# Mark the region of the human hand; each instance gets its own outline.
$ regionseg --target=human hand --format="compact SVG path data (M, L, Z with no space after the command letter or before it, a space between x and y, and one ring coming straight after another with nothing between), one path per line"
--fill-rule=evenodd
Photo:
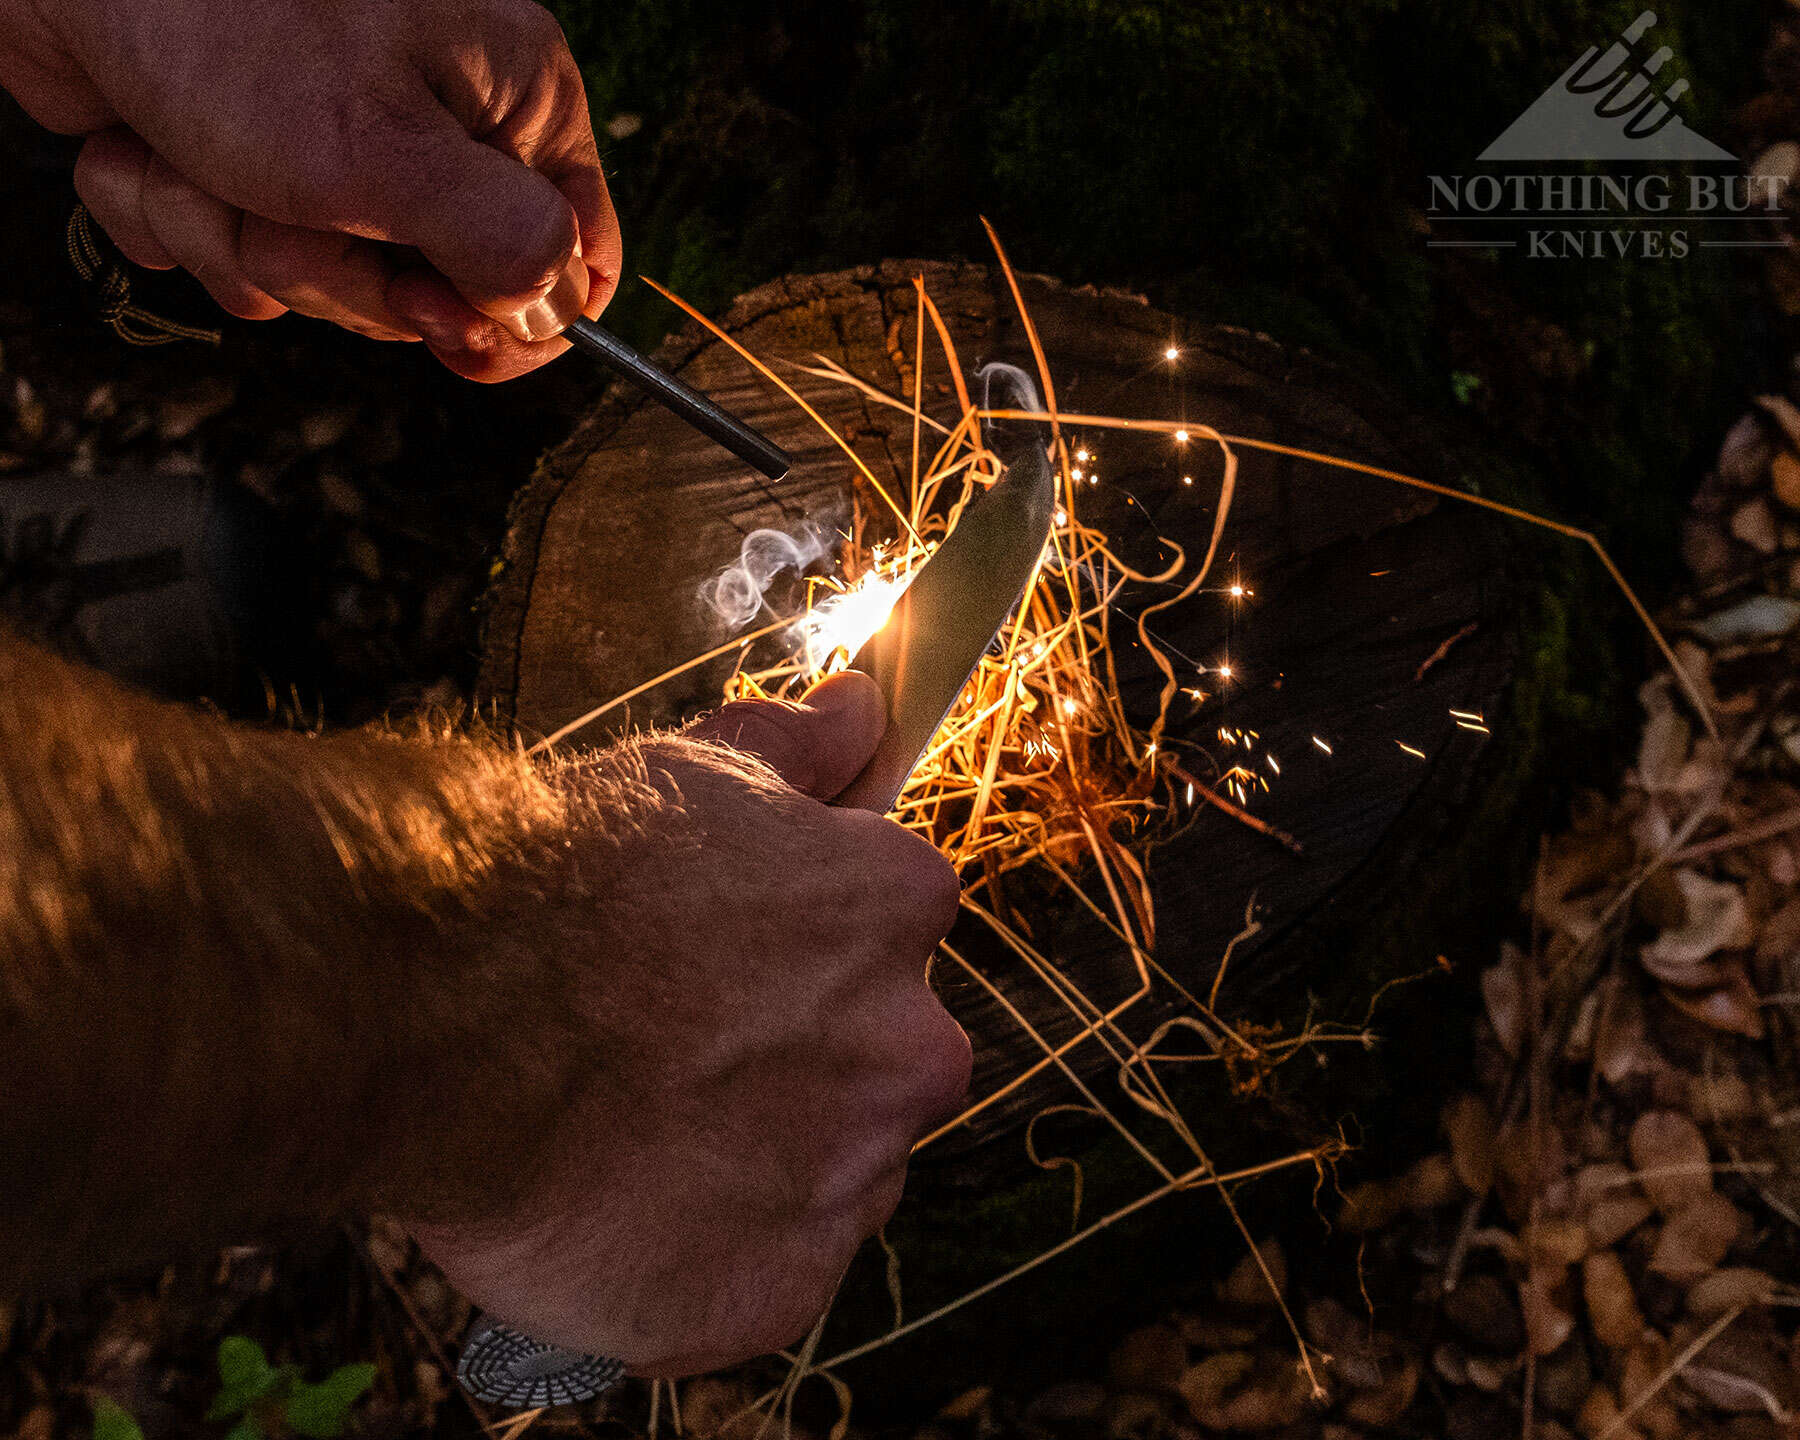
M678 1375L716 1368L779 1347L806 1332L826 1306L854 1252L898 1204L912 1143L961 1103L970 1072L968 1040L925 984L926 961L957 914L955 872L929 845L881 816L825 805L868 761L886 723L881 693L868 677L847 673L817 688L804 706L739 703L681 734L636 746L660 814L636 805L629 833L583 859L589 901L571 943L585 944L594 961L591 993L582 998L610 1043L606 1074L591 1076L563 1113L529 1118L554 1132L519 1204L473 1223L414 1225L425 1250L459 1287L499 1319L554 1345L624 1358L638 1374ZM592 762L597 823L616 812L620 750Z
M423 340L448 367L473 380L504 380L535 368L567 348L555 335L578 313L597 316L614 293L621 261L620 237L596 150L580 75L554 18L530 0L146 0L0 0L0 81L38 121L57 131L87 136L76 170L77 191L122 251L140 266L189 269L230 314L269 320L291 309L385 340Z

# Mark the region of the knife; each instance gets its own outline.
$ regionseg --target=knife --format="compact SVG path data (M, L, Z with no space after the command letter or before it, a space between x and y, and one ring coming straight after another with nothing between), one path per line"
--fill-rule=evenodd
M860 650L850 666L875 677L888 703L888 725L872 759L833 804L885 813L889 811L982 659L1030 585L1051 532L1056 508L1054 474L1043 443L1042 423L985 424L987 445L1007 463L1001 479L966 503L956 525L916 573L880 630ZM483 1317L466 1342L456 1370L459 1381L478 1400L515 1409L589 1401L611 1388L625 1373L624 1361L559 1349ZM1034 383L1017 367L992 363L978 372L986 409L1041 410ZM1015 392L1007 400L995 396L996 386Z

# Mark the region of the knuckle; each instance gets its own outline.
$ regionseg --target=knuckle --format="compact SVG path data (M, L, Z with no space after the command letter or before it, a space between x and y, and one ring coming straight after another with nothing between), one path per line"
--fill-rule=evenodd
M294 290L305 278L304 258L286 227L261 224L247 218L240 237L239 258L245 275L251 283L268 293L277 295Z
M871 1234L885 1225L897 1210L903 1197L908 1171L903 1164L882 1176L871 1185L858 1213L858 1227L865 1235Z
M515 7L514 23L522 37L537 50L544 53L567 52L568 48L563 29L560 23L548 9L536 3L524 3Z
M920 1047L921 1068L920 1081L921 1098L932 1118L953 1111L962 1101L968 1090L973 1070L972 1046L966 1033L944 1007L934 999L931 1007L934 1012L928 1033Z

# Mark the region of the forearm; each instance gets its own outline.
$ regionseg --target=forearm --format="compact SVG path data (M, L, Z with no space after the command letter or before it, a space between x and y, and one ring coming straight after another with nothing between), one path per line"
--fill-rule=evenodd
M242 728L131 693L0 632L0 1274L26 1279L153 1259L251 1234L265 1223L386 1203L422 1213L477 1205L467 1177L526 1171L534 1161L526 1117L552 1106L595 1042L556 1026L569 1009L565 966L507 950L517 919L562 885L564 801L520 756L468 739L402 740L366 731L328 739Z

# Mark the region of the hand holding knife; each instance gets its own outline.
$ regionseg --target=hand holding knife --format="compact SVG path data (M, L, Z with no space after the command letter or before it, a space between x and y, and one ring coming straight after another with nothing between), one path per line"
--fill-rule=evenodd
M850 666L875 677L888 703L888 726L873 758L834 803L883 813L889 811L986 651L1022 597L1037 569L1056 513L1054 475L1037 424L1004 429L990 423L984 430L988 443L1008 464L1000 480L965 506L955 527L915 574L886 623L864 646ZM484 1318L467 1340L456 1371L460 1382L478 1399L516 1409L584 1402L610 1389L625 1373L624 1361L558 1349ZM1038 409L1042 407L1030 378L1012 366L990 365L981 370L988 408ZM619 345L643 369L685 392L687 388ZM724 418L777 456L781 452L728 415ZM992 394L997 384L1016 392L1003 404Z

